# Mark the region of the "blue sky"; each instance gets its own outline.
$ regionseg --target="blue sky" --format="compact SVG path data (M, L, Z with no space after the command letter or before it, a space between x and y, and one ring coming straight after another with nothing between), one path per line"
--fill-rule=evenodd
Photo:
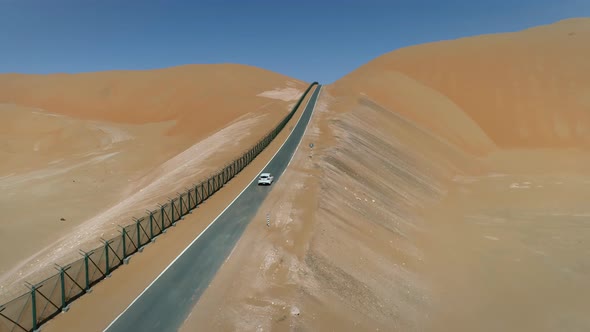
M139 0L0 0L0 73L13 72L28 73L83 72L119 69L152 69L194 63L239 63L253 65L278 72L310 82L330 83L366 62L382 54L401 47L427 42L488 33L514 31L567 18L590 16L590 0L496 0L492 1L432 0L383 1L373 0L294 1L248 0L186 1Z

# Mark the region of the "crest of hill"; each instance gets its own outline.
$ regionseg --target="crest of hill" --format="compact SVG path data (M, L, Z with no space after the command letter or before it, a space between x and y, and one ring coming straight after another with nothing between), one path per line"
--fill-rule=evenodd
M346 98L362 95L422 126L473 153L484 153L496 148L577 148L590 146L590 43L590 17L566 20L513 33L493 34L414 46L394 51L376 58L334 83L330 88L337 97Z
M52 74L46 75L6 74L0 75L0 103L15 104L21 106L39 108L51 113L65 115L84 120L93 120L127 124L140 124L171 121L176 121L176 125L170 130L169 134L179 134L191 136L193 130L192 123L198 122L200 127L208 127L213 131L241 115L260 107L259 93L286 85L302 91L307 84L277 73L255 67L235 64L207 65L187 65L154 70L136 71L111 71L75 74Z

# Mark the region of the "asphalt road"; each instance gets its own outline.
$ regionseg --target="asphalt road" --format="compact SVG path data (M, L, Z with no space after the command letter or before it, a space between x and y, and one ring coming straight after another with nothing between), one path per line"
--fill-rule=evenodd
M221 266L256 213L272 187L258 186L255 179L247 188L189 248L142 294L104 331L111 332L122 332L135 331L150 332L177 331L184 321ZM313 112L321 86L318 85L311 96L302 116L285 143L264 170L272 173L275 177L275 183L279 180L295 152Z

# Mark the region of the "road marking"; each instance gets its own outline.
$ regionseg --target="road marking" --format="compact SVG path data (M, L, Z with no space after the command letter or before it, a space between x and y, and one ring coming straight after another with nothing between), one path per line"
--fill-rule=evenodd
M300 145L304 138L306 133L309 126L306 126L306 127L302 135L301 139L298 143L295 149L291 158L288 163L286 168L288 168L290 164L298 150ZM312 122L311 121L315 112L315 106L317 105L317 101L319 100L321 92L322 87L320 87L318 93L316 100L316 104L312 110L308 124Z
M191 243L168 265L146 288L123 310L103 331L104 332L108 330L138 299L167 271L209 228L212 224L213 225L226 210L233 205L233 204L248 188L253 182L257 179L260 172L258 172L255 176L245 187L232 201ZM262 169L262 172L276 156L290 138L294 131L292 130L284 141L274 154ZM300 117L294 127L298 125L302 118L303 114L307 108L312 98L313 92L312 93L306 104ZM315 109L315 104L312 110L312 116ZM319 92L318 90L318 98L321 91L321 87ZM293 154L292 159L295 154ZM305 133L305 130L302 137ZM310 119L311 121L311 114ZM317 103L317 97L316 100Z

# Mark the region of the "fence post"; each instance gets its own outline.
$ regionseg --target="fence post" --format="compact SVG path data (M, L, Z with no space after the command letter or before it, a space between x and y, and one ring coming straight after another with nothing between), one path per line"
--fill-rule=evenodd
M179 217L183 216L183 195L181 194L179 194L180 211L180 215Z
M153 227L153 214L151 211L149 214L149 219L150 235L150 240L153 240L154 236Z
M171 210L171 224L174 224L175 223L174 210L174 200L172 199L170 200Z
M84 260L85 276L85 292L87 292L88 293L90 289L90 285L89 268L89 264L88 259L89 261L88 253L82 251L82 252L84 256Z
M126 228L124 227L122 227L122 238L123 256L125 258L127 258L126 241Z
M135 220L136 224L137 242L137 246L138 248L141 247L141 235L140 230L141 232L141 227L139 221L137 220Z
M108 276L110 273L109 254L109 245L108 241L105 240L104 242L105 248L105 276Z
M60 277L61 295L62 303L61 307L62 311L65 311L66 307L66 303L65 284L65 272L64 268L60 266Z
M187 204L189 211L191 208L191 191L189 188L187 191L188 202L188 206Z
M165 223L164 219L165 215L164 210L164 206L161 206L161 220L162 230L162 234L165 230Z
M37 316L36 297L36 289L35 285L31 285L31 295L32 315L32 330L35 331L38 329L37 320Z

